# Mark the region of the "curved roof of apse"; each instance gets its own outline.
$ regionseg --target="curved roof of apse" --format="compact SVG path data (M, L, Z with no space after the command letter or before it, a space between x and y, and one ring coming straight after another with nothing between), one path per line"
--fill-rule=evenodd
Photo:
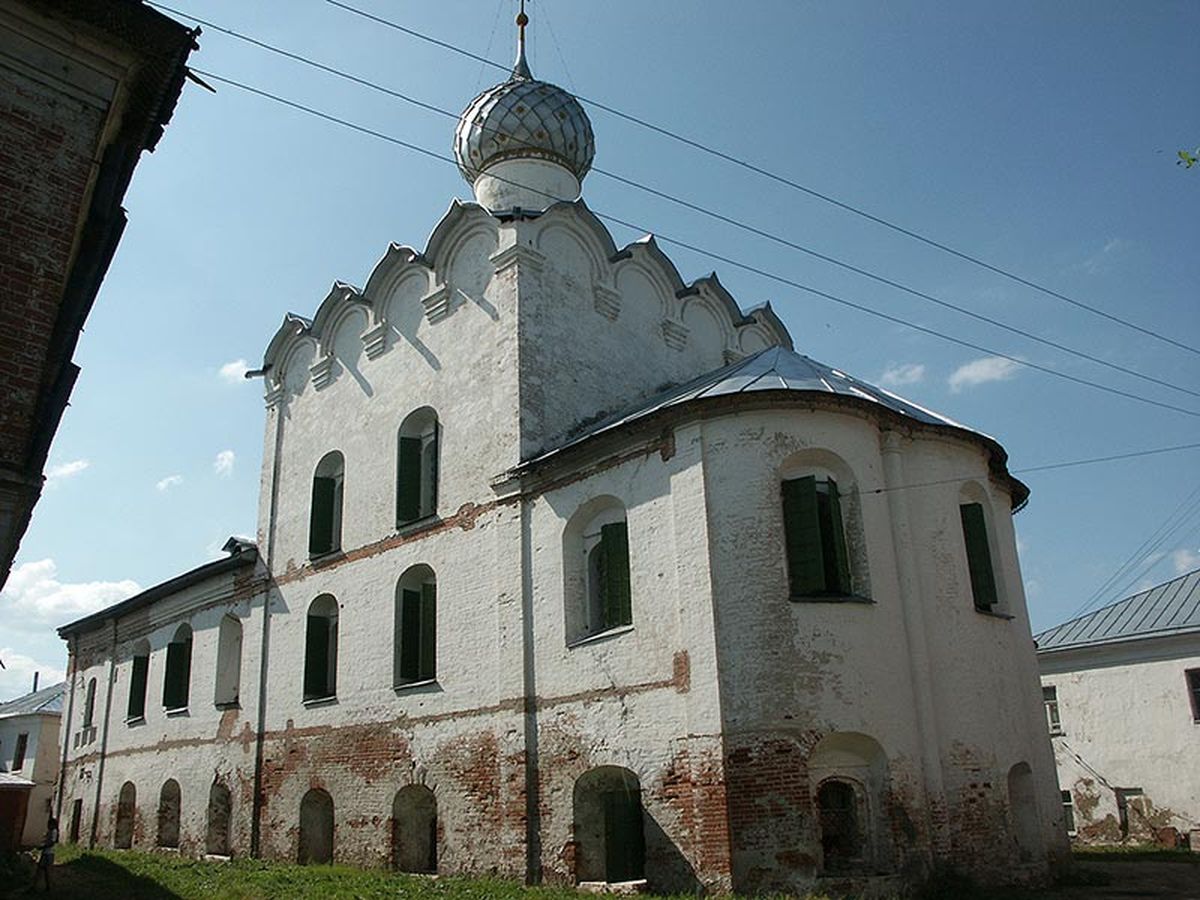
M993 468L1005 477L1013 487L1014 508L1024 503L1029 492L1026 486L1006 471L1007 454L995 439L886 390L863 381L839 370L783 347L770 347L744 359L654 396L624 411L593 424L566 443L525 462L521 468L534 465L602 434L609 433L662 412L690 404L738 395L745 396L769 392L785 392L809 399L825 398L850 403L860 408L877 411L922 425L948 430L983 443L991 456Z

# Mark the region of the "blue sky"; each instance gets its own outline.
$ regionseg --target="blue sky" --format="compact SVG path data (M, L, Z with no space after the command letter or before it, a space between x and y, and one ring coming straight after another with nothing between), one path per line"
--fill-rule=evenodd
M1175 151L1200 144L1199 5L1192 3L847 3L541 0L531 3L530 57L535 75L740 157L1188 345L1200 346L1196 214L1200 174L1174 165ZM452 198L471 195L455 168L220 85L215 96L189 83L157 152L143 157L125 202L131 220L75 355L83 370L51 453L47 486L0 602L0 699L23 692L35 667L54 678L66 661L53 627L217 556L226 536L254 534L263 419L261 384L236 378L245 364L255 367L286 310L311 315L335 278L361 285L391 240L420 247ZM1200 419L1079 386L842 307L662 241L686 279L716 271L745 308L769 299L792 331L799 351L898 392L1000 439L1014 469L1200 441ZM1200 391L1200 357L1104 320L590 107L597 140L597 165L960 305L1189 390ZM1198 488L1200 452L1184 452L1027 475L1031 502L1016 518L1034 630L1067 619ZM1142 382L965 318L592 173L583 194L593 209L1008 355L1199 412L1200 398ZM178 8L455 111L500 77L499 71L364 20L321 0L174 0ZM192 66L260 87L448 155L452 121L288 62L206 28ZM512 60L514 0L348 1L499 62ZM1176 528L1118 588L1154 583L1200 565L1200 523L1195 515ZM618 244L642 233L616 226Z

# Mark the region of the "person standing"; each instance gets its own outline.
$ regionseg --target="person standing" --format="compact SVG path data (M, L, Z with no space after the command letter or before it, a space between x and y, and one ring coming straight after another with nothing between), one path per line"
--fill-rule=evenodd
M39 874L44 874L46 890L50 892L50 870L54 863L55 847L59 839L59 831L57 819L51 816L48 821L46 834L41 847L41 853L35 870L32 888L36 889Z

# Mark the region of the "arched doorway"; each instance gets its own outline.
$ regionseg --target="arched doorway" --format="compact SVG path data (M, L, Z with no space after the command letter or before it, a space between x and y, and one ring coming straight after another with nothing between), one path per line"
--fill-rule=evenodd
M122 786L119 795L114 836L114 846L118 849L131 849L133 839L136 807L136 788L132 782L125 782Z
M574 791L574 832L576 844L576 881L626 882L644 878L645 848L643 816L639 782L635 773L623 768L606 766L593 769L585 773L577 780Z
M229 789L219 782L214 782L210 789L207 814L206 852L211 855L230 856L230 837L231 795Z
M162 786L158 811L157 846L167 848L178 848L180 839L180 817L181 793L179 783L173 779L168 779Z
M435 873L437 869L437 817L436 798L430 789L421 785L410 785L398 791L394 797L392 814L393 840L393 867L399 871L411 873Z
M317 788L308 791L303 797L300 808L300 821L298 859L299 864L327 864L333 861L334 806L331 796L324 790Z

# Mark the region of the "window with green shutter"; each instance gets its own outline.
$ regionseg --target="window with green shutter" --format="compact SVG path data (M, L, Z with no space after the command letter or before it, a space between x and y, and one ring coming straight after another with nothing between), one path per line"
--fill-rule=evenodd
M419 565L408 570L401 578L397 588L394 633L393 684L398 687L408 684L433 680L436 676L436 580L429 566Z
M138 654L133 657L132 663L128 703L127 708L127 719L132 720L144 718L148 680L149 656Z
M836 482L830 478L807 476L782 481L782 494L785 546L790 592L793 597L833 595L845 596L852 593L852 583L840 500Z
M166 662L164 674L163 705L166 710L184 709L188 706L192 641L192 632L189 626L181 625L172 640L167 646Z
M600 568L599 589L601 595L597 598L602 614L602 622L605 629L632 624L631 593L627 523L622 521L603 525L601 531L599 564Z
M309 552L311 556L319 556L340 550L344 472L344 461L340 451L331 451L319 462L313 478L309 536Z
M960 512L974 606L980 611L990 611L997 605L998 597L984 511L980 503L960 504Z
M314 600L309 608L306 625L304 670L303 675L303 697L305 701L329 698L336 695L337 645L337 602L329 595L323 595Z
M430 407L424 407L409 414L402 423L398 434L397 479L396 491L397 503L396 515L398 527L435 515L437 510L439 463L439 425L436 413Z

